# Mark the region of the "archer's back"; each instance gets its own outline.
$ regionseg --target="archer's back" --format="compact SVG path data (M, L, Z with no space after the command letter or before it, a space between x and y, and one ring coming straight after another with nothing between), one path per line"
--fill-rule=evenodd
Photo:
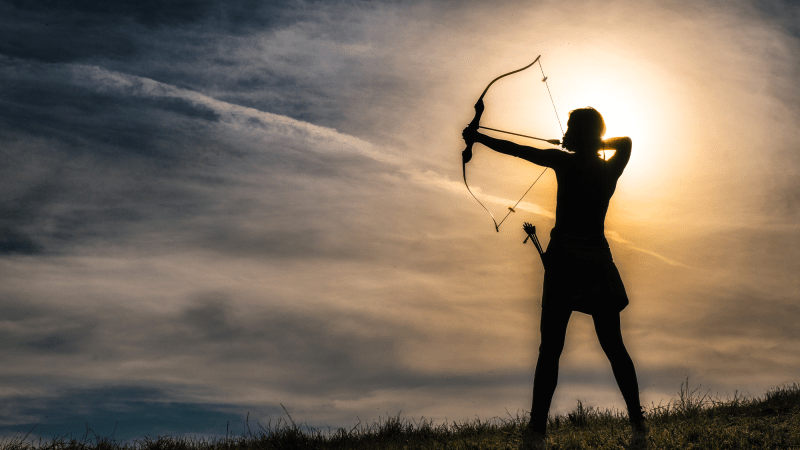
M568 154L555 168L558 186L555 231L580 236L595 236L604 234L604 222L610 200L615 190L621 171L613 170L614 166L599 158L588 158L573 154Z

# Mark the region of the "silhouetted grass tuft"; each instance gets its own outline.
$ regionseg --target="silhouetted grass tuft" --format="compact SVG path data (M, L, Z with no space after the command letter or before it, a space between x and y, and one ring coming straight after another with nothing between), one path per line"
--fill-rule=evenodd
M288 421L281 419L275 424L257 425L255 432L248 425L245 434L220 438L179 438L168 436L123 442L97 436L89 439L90 429L81 440L57 438L47 442L38 437L33 441L26 436L0 442L0 450L190 450L335 449L518 449L521 432L527 424L527 417L518 415L484 421L478 419L462 423L435 424L430 420L408 421L397 416L384 419L370 425L357 424L353 427L323 430L296 424L287 411ZM769 391L761 398L747 399L737 393L731 398L723 400L699 393L700 387L690 390L688 381L681 386L678 398L663 406L653 406L645 413L650 431L648 438L649 449L747 449L800 449L800 385L796 384ZM550 417L548 425L548 449L625 449L629 441L630 429L626 415L615 411L601 411L578 402L576 409L564 416Z

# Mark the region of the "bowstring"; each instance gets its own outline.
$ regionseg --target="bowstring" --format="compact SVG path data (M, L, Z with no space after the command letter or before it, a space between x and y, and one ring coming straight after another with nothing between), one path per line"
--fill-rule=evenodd
M527 194L544 174L548 169L546 166L545 168L534 181L520 198L503 218L496 226L496 229L499 233L499 228L509 215L514 211L517 206ZM544 73L540 58L537 58L543 78L542 79L546 86L559 126L563 136L564 132L552 95L547 82L547 77ZM536 139L543 140L538 138L533 138ZM529 137L528 135L523 137ZM493 215L492 218L494 220Z
M564 131L556 108L553 99L551 92L549 88L549 84L547 82L547 78L544 74L541 62L541 60L539 60L540 70L542 74L543 78L542 80L545 84L547 88L548 93L550 97L552 106L553 106L562 135L564 134Z

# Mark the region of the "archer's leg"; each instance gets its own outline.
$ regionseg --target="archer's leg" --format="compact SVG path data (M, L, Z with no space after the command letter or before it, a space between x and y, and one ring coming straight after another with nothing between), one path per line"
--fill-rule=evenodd
M643 418L639 396L638 383L633 363L624 345L621 333L619 313L610 313L612 314L592 315L597 335L602 348L609 360L616 380L627 406L630 421L635 424L642 424Z
M535 372L530 428L539 433L545 434L548 414L557 382L559 361L564 345L567 326L572 311L552 306L545 306L542 310L540 329L541 333L541 340Z

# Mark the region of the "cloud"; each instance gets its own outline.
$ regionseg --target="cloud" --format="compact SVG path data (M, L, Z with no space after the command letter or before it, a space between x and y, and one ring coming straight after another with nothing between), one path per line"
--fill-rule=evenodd
M55 249L69 241L111 237L144 222L185 220L190 217L209 216L218 208L234 208L240 216L247 205L263 212L263 192L297 188L321 175L336 183L346 178L339 166L352 168L346 179L365 181L386 162L397 163L398 159L359 139L288 118L214 100L197 93L145 79L86 66L67 66L7 60L5 78L18 87L4 100L13 107L4 109L10 125L20 125L7 131L4 171L5 251L26 253ZM23 74L34 69L44 76L28 80ZM255 176L263 177L261 194L256 191ZM216 243L235 238L236 234L227 234Z
M6 77L28 91L41 92L26 129L8 130L4 203L15 212L4 217L9 225L23 230L43 249L31 259L16 257L4 261L15 282L4 286L20 300L2 305L13 312L28 304L30 316L2 324L9 338L4 359L34 380L47 380L57 368L65 383L48 388L41 410L9 411L7 421L42 421L47 408L69 400L73 383L92 386L91 396L108 389L163 389L177 378L194 378L207 392L160 394L183 405L223 404L225 399L258 407L284 398L301 403L320 397L330 406L343 399L370 398L388 390L415 389L425 386L475 386L485 382L487 375L430 373L414 367L429 365L441 348L412 359L409 345L424 346L429 334L425 326L369 308L356 312L330 303L329 297L363 303L403 298L399 306L443 297L443 285L434 279L422 283L414 274L442 270L452 262L407 221L423 202L451 194L429 193L424 182L398 189L410 180L400 169L408 161L368 142L330 129L220 101L186 89L90 66L35 63L8 59ZM234 295L241 272L231 269L246 258L245 271L262 270L259 295ZM272 277L264 275L287 265L296 265L291 274ZM25 111L24 96L9 96L6 102ZM108 406L94 405L86 416L107 415ZM24 82L23 71L41 71L42 79ZM147 414L159 406L122 402ZM504 370L493 378L517 380L517 372ZM27 385L16 374L6 372L12 385ZM62 93L76 87L81 95ZM342 413L331 406L331 418ZM399 269L403 279L391 281ZM194 255L181 262L180 254Z
M522 246L521 214L534 215L539 228L554 224L555 181L546 176L498 234L461 183L458 133L471 116L471 105L490 78L542 52L558 108L600 92L636 111L633 118L663 119L663 126L638 129L643 136L609 214L609 239L633 302L623 315L624 332L641 377L646 400L672 396L687 374L713 389L768 388L796 374L793 318L798 289L792 202L795 134L796 8L780 1L767 6L692 4L694 17L672 5L617 2L578 9L549 2L523 8L514 1L491 6L443 4L258 3L195 2L185 4L1 3L0 90L0 320L4 421L9 426L118 418L145 432L220 432L215 423L251 415L264 422L283 416L282 402L299 421L346 426L389 413L454 420L524 409L529 403L542 267L530 246ZM580 397L602 407L622 404L588 318L575 314L555 408L563 413ZM505 211L533 180L520 164L489 156L468 175L476 193L492 211ZM743 132L781 142L740 153ZM495 98L486 100L498 120L511 113ZM184 415L188 421L159 427L171 415ZM528 94L515 97L527 108Z
M0 418L4 422L0 427L0 433L4 436L20 436L41 437L45 439L80 439L111 438L123 441L168 435L179 436L188 428L198 431L192 436L222 436L228 431L238 435L244 431L243 417L238 413L229 412L230 404L199 404L164 401L168 393L158 388L135 386L107 386L90 388L74 388L63 390L57 396L52 394L35 396L19 395L3 398L7 409L14 412L13 421L8 417ZM226 428L232 424L234 428Z
M611 230L606 230L606 237L615 242L626 245L632 250L653 256L666 263L673 266L678 266L686 268L691 268L686 265L662 255L656 252L639 247L635 245L631 242L621 237L618 232Z
M52 62L66 62L85 61L98 58L125 59L139 57L149 51L147 36L153 33L187 27L200 27L217 28L233 33L251 32L257 28L273 27L287 20L304 9L304 3L274 2L267 4L245 0L225 2L210 0L189 0L178 4L147 1L133 3L123 2L109 2L101 4L93 1L77 1L69 3L46 1L4 1L0 6L4 13L3 29L5 34L0 50L3 54Z

